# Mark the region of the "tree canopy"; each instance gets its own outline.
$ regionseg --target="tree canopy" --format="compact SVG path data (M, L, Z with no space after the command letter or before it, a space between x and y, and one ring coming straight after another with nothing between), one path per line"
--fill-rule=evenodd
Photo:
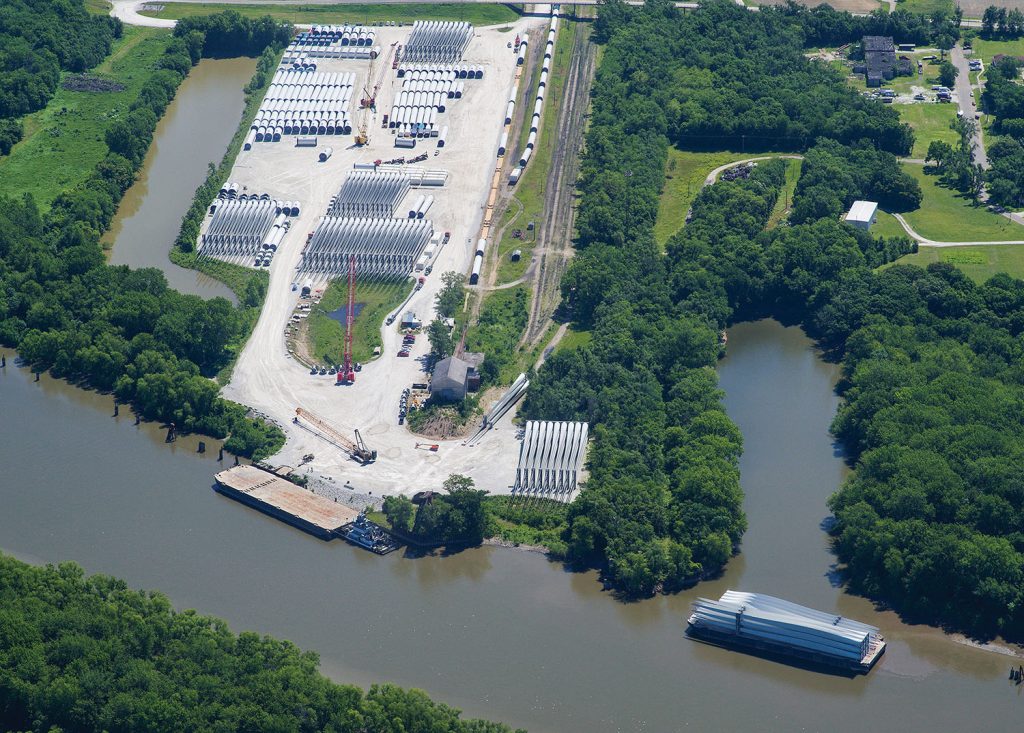
M177 612L163 595L132 590L123 581L99 575L88 577L73 563L36 568L0 554L0 636L0 722L5 730L124 733L273 731L305 733L512 733L506 725L462 718L458 710L430 700L425 693L388 684L374 685L364 692L355 686L334 684L318 673L318 657L287 642L249 632L234 635L222 620L187 611Z

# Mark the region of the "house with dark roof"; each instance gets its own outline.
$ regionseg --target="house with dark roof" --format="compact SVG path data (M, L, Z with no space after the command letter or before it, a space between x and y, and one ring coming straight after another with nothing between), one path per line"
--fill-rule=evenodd
M431 397L444 401L457 402L465 399L468 389L470 366L467 362L453 356L441 360L435 365L430 385Z
M868 87L879 87L884 80L890 80L895 77L897 69L897 62L894 43L892 37L874 36L866 36L861 39L864 58L863 71Z

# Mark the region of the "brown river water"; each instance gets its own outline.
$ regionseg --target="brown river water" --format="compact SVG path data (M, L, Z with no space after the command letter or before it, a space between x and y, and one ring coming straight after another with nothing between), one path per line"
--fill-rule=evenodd
M398 553L382 558L337 542L325 543L213 492L218 444L207 439L208 453L199 456L195 436L167 445L157 424L135 425L128 408L114 419L112 397L82 391L44 376L39 383L8 354L0 376L0 547L30 562L78 561L88 571L120 576L136 587L164 591L177 606L221 616L236 630L253 630L286 638L321 655L323 671L336 680L364 685L383 680L423 688L435 698L480 716L543 732L681 731L898 731L924 733L1002 729L1024 723L1024 689L1006 680L1011 658L966 646L932 628L911 626L836 587L823 521L828 515L825 503L847 471L827 430L839 400L833 391L838 369L821 361L803 332L767 320L730 329L729 354L719 368L727 409L746 439L741 469L749 531L723 577L680 594L624 604L602 590L594 572L573 573L537 554L498 548L474 549L446 557L408 559ZM220 159L241 111L241 88L253 71L248 61L203 61L184 84L160 128L143 177L123 203L111 261L161 267L176 287L207 296L224 294L201 276L174 268L164 256L208 161ZM716 597L727 588L761 591L879 625L890 645L872 674L852 679L813 672L689 641L683 635L688 606L697 595Z
M325 543L214 493L210 476L219 468L215 441L199 456L194 438L167 445L157 425L136 426L127 408L112 418L112 400L45 377L38 383L10 357L0 376L0 454L4 467L0 491L0 547L32 562L76 561L90 571L117 575L137 587L162 590L177 605L225 617L235 630L249 629L282 637L321 654L323 672L336 679L366 685L383 679L418 688L469 713L541 731L914 731L981 731L1024 722L1024 690L1006 680L1010 658L962 645L932 628L904 626L893 613L877 613L869 602L838 590L829 579L834 559L819 525L826 515L825 501L846 471L826 428L835 410L835 367L822 363L801 331L764 321L734 327L720 372L729 413L746 436L741 467L750 529L724 577L677 595L624 604L602 591L593 572L573 573L535 553L487 547L438 558L408 559L398 553L382 558L337 542ZM871 675L850 679L809 671L689 641L683 635L688 604L698 595L716 596L727 587L761 591L880 625L890 648Z
M208 163L219 163L236 129L244 107L243 88L255 71L255 58L205 59L191 70L159 123L138 179L125 195L110 229L102 239L109 247L109 264L126 264L133 268L154 267L164 270L171 288L208 298L222 296L235 303L234 294L222 283L204 274L175 265L168 260L168 253L178 234L182 216L190 205L196 189L206 178Z

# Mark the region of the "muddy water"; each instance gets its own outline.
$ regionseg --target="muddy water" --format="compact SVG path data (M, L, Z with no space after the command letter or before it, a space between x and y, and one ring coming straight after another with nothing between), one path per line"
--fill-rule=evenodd
M179 267L168 260L168 253L178 234L182 217L190 205L195 191L205 178L209 163L219 163L236 129L244 107L243 88L255 70L255 59L237 58L224 60L205 59L192 69L159 123L139 177L123 198L111 228L104 237L104 243L110 246L109 259L110 264L126 264L133 268L156 267L164 272L172 288L207 298L221 295L235 303L234 295L223 283L195 271Z
M39 383L10 363L0 375L0 476L0 546L33 561L77 560L89 570L122 576L135 586L164 590L176 604L225 617L235 629L251 629L284 637L321 654L323 671L336 679L365 684L384 679L419 688L470 713L545 732L678 731L978 731L1002 728L1024 720L1024 698L1006 679L1008 658L966 647L931 629L911 627L832 586L831 557L819 525L826 514L824 502L843 476L843 464L826 431L836 405L834 367L821 363L803 334L770 321L739 326L730 332L730 354L719 370L730 414L744 433L743 481L750 531L724 578L677 596L623 605L602 592L592 573L573 574L535 554L495 549L470 550L447 558L404 559L399 552L383 559L338 543L326 544L216 494L210 488L217 447L199 457L193 444L164 445L162 430L111 417L111 401L46 379ZM891 647L870 676L850 679L810 672L688 641L682 635L687 607L696 594L715 596L727 587L766 591L882 626Z

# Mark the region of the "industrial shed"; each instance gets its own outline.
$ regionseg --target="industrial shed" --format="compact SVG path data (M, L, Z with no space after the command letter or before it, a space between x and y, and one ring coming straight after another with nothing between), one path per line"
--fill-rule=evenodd
M456 402L465 399L468 390L469 376L471 368L468 363L456 357L451 356L436 363L430 385L431 396L446 401Z
M846 222L859 229L868 230L874 221L877 212L878 204L870 201L858 200L853 203L849 211L844 218Z
M521 447L515 482L512 492L514 496L546 498L566 502L571 500L578 487L578 476L584 462L588 438L588 424L580 422L543 421L528 421Z

